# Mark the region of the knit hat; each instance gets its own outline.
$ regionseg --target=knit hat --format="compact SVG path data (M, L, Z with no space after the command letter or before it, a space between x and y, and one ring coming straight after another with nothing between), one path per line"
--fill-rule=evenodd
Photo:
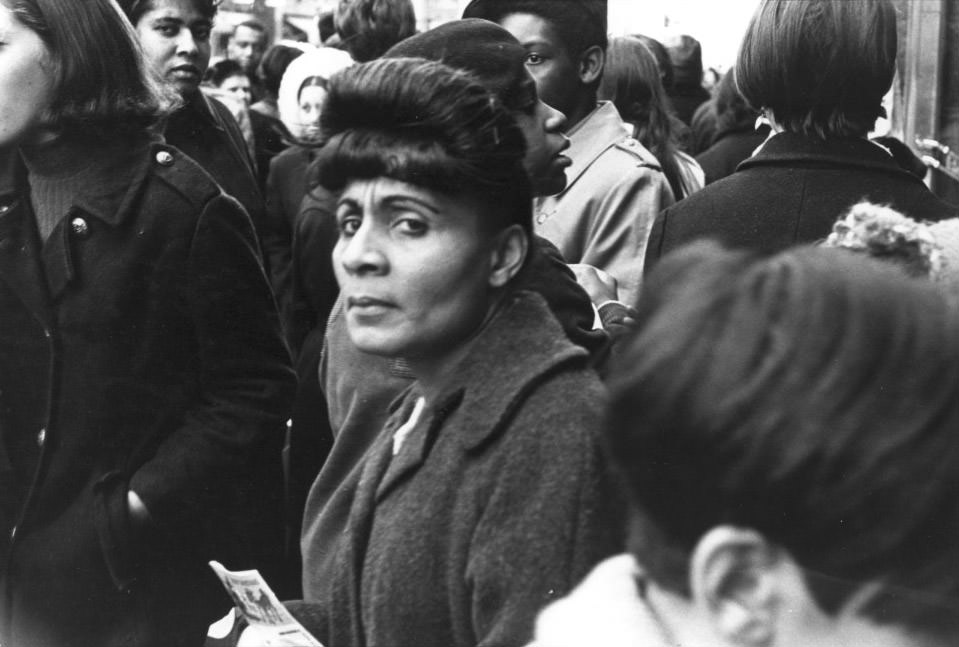
M673 66L674 78L674 86L700 86L702 80L703 70L701 43L690 35L681 35L669 41L665 45Z
M489 21L477 19L467 19L446 23L430 30L410 37L394 46L384 54L383 58L422 58L443 63L451 67L470 72L509 109L519 109L530 93L524 87L531 78L525 67L526 51L508 31Z
M517 12L533 13L544 17L548 19L556 13L558 6L565 5L571 8L578 8L582 10L584 19L590 23L582 26L584 31L595 30L605 36L608 30L607 8L608 0L472 0L464 10L463 18L480 18L496 22L510 13Z

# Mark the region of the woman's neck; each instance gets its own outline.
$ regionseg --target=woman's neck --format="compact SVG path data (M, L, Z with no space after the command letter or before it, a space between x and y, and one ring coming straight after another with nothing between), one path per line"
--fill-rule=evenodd
M466 339L447 352L437 355L404 358L412 373L415 377L420 391L428 404L433 404L443 391L451 382L453 377L469 354L478 339L500 310L505 295L501 295L494 299L481 323L477 327Z

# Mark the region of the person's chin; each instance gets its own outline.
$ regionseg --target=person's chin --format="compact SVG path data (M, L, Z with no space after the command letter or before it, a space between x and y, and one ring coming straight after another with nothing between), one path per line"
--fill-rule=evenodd
M533 188L535 196L550 196L560 193L566 189L567 185L567 179L564 173L559 175L543 178L539 178L534 184Z
M198 82L182 79L174 79L171 85L180 95L183 99L188 100L194 98L200 91L200 86Z

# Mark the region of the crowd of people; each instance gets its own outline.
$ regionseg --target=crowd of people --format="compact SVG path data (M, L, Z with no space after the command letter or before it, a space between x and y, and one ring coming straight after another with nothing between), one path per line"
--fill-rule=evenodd
M871 136L896 72L898 27L892 0L759 0L732 70L706 83L699 41L688 35L663 43L642 34L609 38L606 0L472 0L458 19L419 33L411 0L340 0L320 46L272 42L268 28L253 19L234 25L223 60L211 61L216 0L0 0L0 647L257 647L274 643L236 611L207 562L260 571L298 621L326 647L628 647L947 647L959 640L959 211L922 182L924 166L901 141Z

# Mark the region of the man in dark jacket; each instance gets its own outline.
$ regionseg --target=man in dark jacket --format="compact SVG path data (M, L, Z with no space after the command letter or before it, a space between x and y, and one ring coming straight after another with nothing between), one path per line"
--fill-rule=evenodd
M262 232L265 209L253 163L238 125L228 109L217 100L206 96L200 90L200 84L209 64L211 52L210 36L217 5L213 0L120 0L120 4L136 30L147 59L167 83L181 95L184 105L170 116L162 130L165 140L191 157L229 194L242 204L253 221L258 235Z

